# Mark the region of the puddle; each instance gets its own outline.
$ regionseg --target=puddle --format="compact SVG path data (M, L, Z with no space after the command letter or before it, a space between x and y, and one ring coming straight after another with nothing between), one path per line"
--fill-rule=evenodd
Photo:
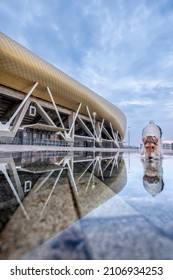
M173 224L172 220L173 210L172 200L173 196L172 175L173 157L166 155L162 161L143 162L138 153L125 154L121 153L106 153L98 154L90 153L44 152L28 153L4 154L0 160L0 259L173 259Z

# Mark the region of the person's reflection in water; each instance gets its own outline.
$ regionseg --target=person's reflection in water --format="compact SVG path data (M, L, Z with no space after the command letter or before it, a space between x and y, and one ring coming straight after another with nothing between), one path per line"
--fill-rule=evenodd
M163 175L162 160L152 160L154 161L146 160L142 160L143 165L144 169L143 183L144 187L152 196L156 196L158 194L163 190L164 186Z

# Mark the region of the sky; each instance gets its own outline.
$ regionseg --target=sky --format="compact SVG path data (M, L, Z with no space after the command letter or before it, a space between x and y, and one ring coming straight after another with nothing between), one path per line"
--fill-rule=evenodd
M173 0L62 0L0 0L0 27L3 32L36 54L100 95L119 108L125 113L127 120L127 132L124 141L128 143L128 131L130 135L130 144L139 146L141 142L141 133L143 128L151 119L163 129L163 140L173 139Z

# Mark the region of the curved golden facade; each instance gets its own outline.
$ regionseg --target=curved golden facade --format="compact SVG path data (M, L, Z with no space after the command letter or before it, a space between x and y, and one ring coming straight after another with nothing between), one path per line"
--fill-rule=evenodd
M123 112L118 108L97 94L70 77L61 71L37 56L4 34L0 32L0 84L22 92L27 93L28 91L35 82L39 83L32 95L43 100L50 101L46 88L49 87L53 95L56 104L70 109L76 111L79 103L83 103L79 113L87 115L86 106L89 106L91 112L97 112L96 119L102 121L103 117L107 124L111 123L114 131L118 131L119 135L123 140L126 128L126 118Z

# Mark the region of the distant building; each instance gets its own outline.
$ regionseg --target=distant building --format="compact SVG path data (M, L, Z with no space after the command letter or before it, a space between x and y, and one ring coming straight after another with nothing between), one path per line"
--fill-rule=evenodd
M162 142L163 144L162 145L163 149L168 149L173 150L173 140L166 140Z

